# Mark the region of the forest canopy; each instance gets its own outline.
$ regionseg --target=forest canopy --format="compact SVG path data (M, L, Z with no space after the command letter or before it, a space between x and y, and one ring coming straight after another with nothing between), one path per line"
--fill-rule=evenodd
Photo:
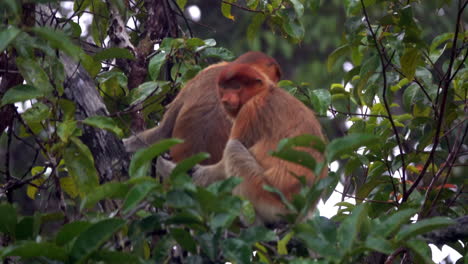
M434 263L430 247L449 246L461 256L443 263L468 263L468 198L466 189L468 156L468 68L467 0L406 1L400 0L331 0L245 0L194 1L182 0L1 0L0 5L0 234L0 259L7 263L415 263ZM316 113L327 139L323 141L307 135L284 139L271 154L306 167L317 174L324 168L329 168L328 176L312 185L304 184L292 200L282 199L289 213L280 227L253 225L255 214L251 202L231 193L241 180L235 176L206 187L195 186L190 177L190 169L207 157L202 153L180 162L168 179L161 181L154 161L181 140L166 139L133 153L126 153L122 140L148 128L159 125L168 106L191 79L208 66L223 61L231 61L250 50L261 51L278 60L284 78L276 84ZM308 213L320 199L325 201L334 193L340 195L341 201L333 205L338 211L330 218L322 216L318 210ZM322 163L296 148L310 148L312 141L325 158ZM266 186L266 190L284 198L279 190Z

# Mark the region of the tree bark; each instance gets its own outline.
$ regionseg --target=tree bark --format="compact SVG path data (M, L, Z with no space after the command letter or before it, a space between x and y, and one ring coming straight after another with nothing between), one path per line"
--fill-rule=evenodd
M95 128L88 126L83 126L84 133L82 137L83 142L89 147L95 159L95 165L101 177L100 178L101 181L109 181L118 178L122 175L127 175L127 170L129 162L129 156L125 151L122 141L113 134L105 130ZM76 120L82 120L88 117L99 115L108 116L108 111L104 103L102 98L96 88L93 80L84 69L69 57L61 53L60 57L65 69L67 80L65 84L65 94L67 98L75 102L77 107Z

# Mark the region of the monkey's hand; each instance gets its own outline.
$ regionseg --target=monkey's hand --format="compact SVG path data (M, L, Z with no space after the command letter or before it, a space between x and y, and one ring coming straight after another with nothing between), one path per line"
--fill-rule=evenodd
M260 165L250 151L237 139L229 139L225 148L223 159L225 160L226 171L234 175L238 176L242 175L261 174L264 172L264 168Z
M163 154L162 156L159 156L157 160L156 167L157 173L162 176L163 179L165 179L169 177L176 165L175 163L170 160L165 158Z
M146 144L136 135L132 136L131 137L122 139L126 152L135 152L140 149L146 147Z

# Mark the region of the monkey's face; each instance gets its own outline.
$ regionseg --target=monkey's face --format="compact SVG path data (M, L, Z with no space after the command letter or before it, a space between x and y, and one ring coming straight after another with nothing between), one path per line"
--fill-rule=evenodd
M245 64L238 64L229 67L221 73L218 82L218 91L220 100L227 114L232 117L236 117L242 106L254 96L260 92L265 88L263 77L256 69Z

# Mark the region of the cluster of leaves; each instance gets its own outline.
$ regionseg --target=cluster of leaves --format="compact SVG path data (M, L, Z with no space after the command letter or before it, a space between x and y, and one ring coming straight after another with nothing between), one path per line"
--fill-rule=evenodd
M17 122L1 136L10 140L13 132L19 138L33 138L43 160L32 160L29 172L21 178L9 172L0 176L2 190L26 193L34 201L57 193L57 201L60 211L48 214L44 207L30 215L23 214L21 208L8 201L0 203L0 258L9 260L78 263L88 262L127 263L166 262L174 260L191 263L213 262L260 263L360 263L369 254L377 252L397 261L409 255L417 263L431 263L429 244L420 234L455 223L451 220L467 214L462 194L464 184L463 171L455 167L463 147L467 127L464 107L467 93L466 70L465 33L458 30L437 36L429 43L424 39L413 11L419 4L403 5L398 1L344 1L348 19L343 45L329 56L328 69L347 59L355 66L345 75L344 85L336 84L329 89L312 89L306 84L284 81L279 84L321 114L331 112L336 120L345 119L351 124L345 136L325 144L313 137L305 136L282 141L272 155L300 164L317 173L326 165L341 161L341 170L309 187L305 186L292 201L283 200L292 213L286 217L287 225L278 232L259 226L244 226L254 221L255 215L250 202L231 195L231 191L241 180L232 178L205 188L194 186L186 172L206 156L200 154L180 163L166 182L150 177L152 160L180 141L171 138L135 153L128 168L128 177L124 180L102 181L95 167L95 154L82 140L83 128L89 126L107 130L119 137L128 134L129 126L126 114L141 106L146 117L163 109L162 103L172 89L179 89L213 58L229 60L234 57L227 49L216 47L215 41L195 38L165 38L149 60L147 80L135 89L128 90L126 73L118 67L108 68L101 64L116 59L135 59L128 50L116 48L103 49L91 56L70 40L79 37L81 30L78 23L65 19L60 30L40 26L26 27L19 22L21 11L16 1L8 0L0 4L11 12L1 14L10 24L0 26L0 53L10 55L26 83L11 87L1 97L2 107L29 100L33 106L17 116ZM76 120L76 103L65 96L66 74L61 58L64 54L79 62L96 82L109 110L117 117L94 116ZM254 35L265 21L279 28L293 42L303 39L304 29L300 19L304 13L304 6L310 8L320 1L246 1L247 9L257 11L246 35ZM352 185L357 204L341 202L339 211L331 220L316 214L304 220L311 206L315 205L322 194L327 198L340 180L341 171ZM74 12L89 10L101 15L93 18L91 34L96 44L102 45L108 22L102 18L109 15L104 1L77 1ZM297 147L312 147L324 153L327 159L324 163L318 163ZM231 8L237 1L223 1L221 9L225 16L232 19ZM467 244L450 243L461 254L466 256ZM179 7L184 7L187 1L177 1ZM25 189L9 188L14 184ZM416 214L419 221L410 220Z
M253 40L261 27L266 21L272 29L278 29L283 36L294 42L299 42L304 36L305 30L301 19L304 14L304 9L309 7L318 5L320 1L307 1L291 0L283 1L279 0L269 1L260 1L258 0L246 1L245 6L237 5L238 0L228 0L222 2L221 9L222 14L228 19L235 20L235 18L231 11L233 6L255 13L248 27L246 35L247 39Z
M45 214L37 212L34 216L20 216L12 204L0 204L0 213L4 216L0 222L0 231L13 243L9 246L0 250L0 257L18 256L23 260L38 259L71 263L82 263L86 261L103 261L107 263L143 263L147 260L163 262L174 257L175 246L189 254L178 256L186 263L200 263L205 261L246 263L255 262L270 263L287 261L294 263L303 263L309 256L307 249L317 252L323 257L322 263L352 263L360 259L362 252L373 251L389 254L403 245L415 250L417 259L429 264L429 249L425 243L414 237L429 230L453 224L452 220L440 217L421 221L415 224L408 224L409 219L418 209L406 209L373 219L368 216L371 204L364 203L349 209L350 215L340 214L343 221L337 229L337 223L316 214L306 222L299 221L318 200L324 191L329 194L338 179L333 174L311 187L305 187L291 202L285 201L292 213L285 218L290 222L280 235L262 226L242 227L239 217L245 222L252 222L255 217L250 203L230 194L232 190L241 180L237 178L231 178L204 188L194 186L185 171L207 156L201 154L180 163L176 168L168 181L163 184L158 180L147 176L152 159L165 152L180 140L169 139L137 152L131 163L129 172L130 180L104 183L85 193L80 201L80 211L87 216L61 226L59 230L42 239L41 232L49 226L66 218L63 212ZM353 149L374 144L375 140L372 136L356 135L335 140L326 147L316 137L306 136L284 140L273 154L279 157L284 157L294 162L303 162L301 155L307 154L293 149L297 146L315 148L325 152L332 162ZM105 205L104 200L123 201L113 217L95 211L95 206L99 203ZM324 164L310 162L306 165L318 172Z

